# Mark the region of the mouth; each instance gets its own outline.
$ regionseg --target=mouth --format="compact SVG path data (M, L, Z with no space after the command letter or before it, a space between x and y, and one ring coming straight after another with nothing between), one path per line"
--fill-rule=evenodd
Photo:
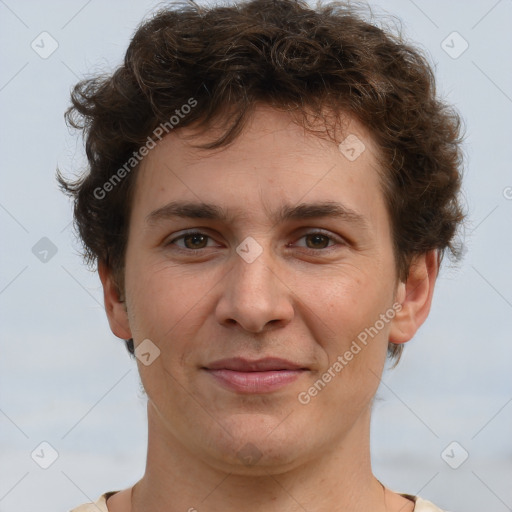
M216 383L229 390L244 394L256 394L269 393L277 390L295 381L309 369L299 364L279 358L267 358L251 361L241 358L232 358L217 361L203 368L208 374L212 376Z

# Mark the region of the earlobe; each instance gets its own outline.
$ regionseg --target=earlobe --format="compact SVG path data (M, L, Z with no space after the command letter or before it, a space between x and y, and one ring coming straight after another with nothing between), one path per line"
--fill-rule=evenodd
M428 252L414 257L412 261L406 282L400 283L397 295L397 300L401 305L401 309L397 312L395 317L392 322L389 337L389 341L396 344L405 343L411 339L426 319L429 313L432 300L435 283L439 268L439 259L437 250L433 250Z
M110 327L114 335L122 339L128 339L132 338L125 303L120 300L118 290L113 278L111 270L103 263L98 263L98 271L103 288L104 300L105 308Z

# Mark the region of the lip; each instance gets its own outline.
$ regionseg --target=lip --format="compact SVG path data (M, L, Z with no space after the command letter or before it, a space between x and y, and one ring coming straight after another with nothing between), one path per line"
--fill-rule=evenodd
M229 358L216 361L208 365L205 369L212 370L219 370L223 369L241 372L260 372L286 370L295 370L308 369L301 365L281 358L267 357L252 361L239 357L234 358Z
M254 394L269 393L277 390L297 380L308 369L296 363L278 358L265 358L252 361L241 358L232 358L216 361L203 368L208 373L223 387L230 390L245 394Z

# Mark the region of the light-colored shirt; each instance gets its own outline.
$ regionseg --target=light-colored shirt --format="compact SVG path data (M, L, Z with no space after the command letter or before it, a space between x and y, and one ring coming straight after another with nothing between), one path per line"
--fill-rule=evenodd
M107 503L106 505L107 499L118 491L104 493L96 502L82 505L69 512L108 512ZM410 495L403 494L401 495L415 502L414 512L443 512L442 510L430 502L422 499L422 498Z

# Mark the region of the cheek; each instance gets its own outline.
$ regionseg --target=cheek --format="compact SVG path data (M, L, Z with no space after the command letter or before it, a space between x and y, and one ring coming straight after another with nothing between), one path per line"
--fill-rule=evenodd
M326 363L318 377L330 382L331 393L324 393L324 399L336 403L354 400L360 404L370 399L378 386L379 379L386 357L389 331L394 311L392 307L392 283L384 278L379 279L374 275L357 272L349 276L340 277L333 285L334 280L323 282L324 286L309 294L308 304L314 315L309 314L309 318L314 318L315 329L309 326L326 357L320 358Z
M348 268L344 267L327 274L312 276L301 284L296 281L296 294L304 305L304 311L310 310L309 317L316 318L316 324L330 334L329 338L344 342L354 339L365 328L371 326L390 305L389 302L392 296L390 285L384 278L378 277L366 269L352 267Z
M380 323L376 325L386 308L379 300L366 304L364 309L360 307L357 314L351 314L348 308L333 316L329 324L328 340L322 348L325 353L325 365L312 379L310 391L316 395L316 412L327 422L333 413L340 414L345 418L354 418L369 407L378 388L386 359L390 323L385 323L379 331ZM332 335L333 330L337 335Z
M168 339L173 339L173 331L178 328L182 334L183 329L190 330L197 323L193 320L201 310L202 301L208 293L208 285L192 273L177 272L175 268L170 268L168 264L145 264L134 262L131 268L138 271L131 271L127 265L126 282L127 295L130 299L128 306L131 329L137 339L149 338L161 343Z
M203 323L205 311L205 291L197 277L180 275L165 265L139 265L136 272L127 271L126 287L130 298L128 309L130 325L136 348L143 340L148 339L158 347L159 355L148 367L138 362L141 380L148 396L157 404L174 401L180 388L185 385L189 368L186 363L197 348L193 343L197 336L197 331ZM169 390L174 390L172 397L168 396Z

